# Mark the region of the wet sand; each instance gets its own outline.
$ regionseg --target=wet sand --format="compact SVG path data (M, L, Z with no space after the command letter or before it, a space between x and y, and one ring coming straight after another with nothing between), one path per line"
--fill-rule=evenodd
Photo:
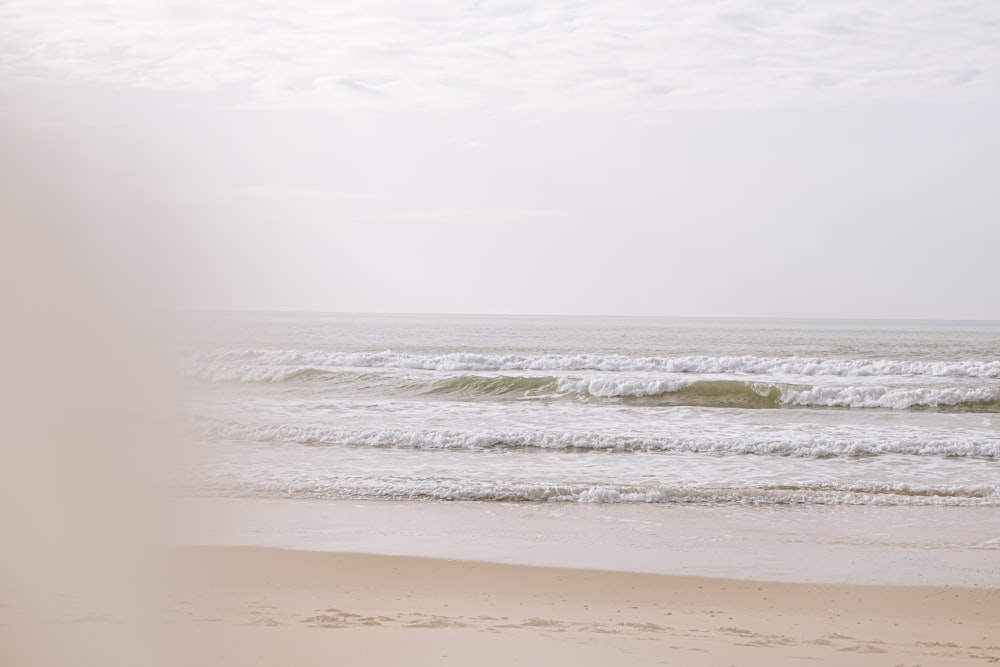
M418 556L518 564L773 581L868 584L977 586L1000 588L1000 509L992 507L876 506L773 506L539 503L414 502L205 497L187 499L182 507L187 517L177 540L182 543Z

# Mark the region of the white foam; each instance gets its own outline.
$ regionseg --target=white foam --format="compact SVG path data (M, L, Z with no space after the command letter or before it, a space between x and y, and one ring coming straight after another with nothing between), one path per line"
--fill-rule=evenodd
M687 435L615 435L592 431L568 432L537 430L446 430L395 428L377 429L340 429L317 426L279 425L257 425L205 420L196 427L203 437L214 439L364 447L443 449L519 448L686 452L814 458L875 456L891 454L950 457L1000 458L1000 438L957 436L952 438L924 433L916 436L888 438L878 432L868 437L860 430L851 436L801 433L792 438L767 429L760 431L747 431L737 436L697 431Z
M271 383L283 382L315 369L307 366L296 366L252 365L245 364L239 365L216 364L199 364L190 369L189 376L199 379L214 382Z
M701 504L784 505L866 505L1000 506L1000 487L950 485L946 486L891 484L832 484L819 486L783 487L704 488L679 486L637 487L610 485L587 485L510 482L476 482L461 480L385 478L330 479L321 483L264 481L217 485L218 490L267 497L343 498L366 499L471 501L486 502L527 502Z
M984 387L913 387L853 386L821 386L805 388L781 388L781 402L789 405L864 408L881 408L904 409L914 407L954 406L968 403L994 401L1000 400L1000 388Z
M558 382L557 387L559 392L593 396L597 398L634 397L654 396L675 391L692 385L696 380L690 379L652 380L599 377L600 378L561 378Z
M203 357L200 362L270 366L388 368L451 371L656 371L673 373L726 374L764 374L861 377L890 376L921 376L977 378L1000 378L1000 361L913 361L878 359L827 359L803 357L709 356L701 355L677 357L631 357L620 355L499 355L468 353L424 354L397 353L390 350L379 352L343 352L249 349L218 349Z

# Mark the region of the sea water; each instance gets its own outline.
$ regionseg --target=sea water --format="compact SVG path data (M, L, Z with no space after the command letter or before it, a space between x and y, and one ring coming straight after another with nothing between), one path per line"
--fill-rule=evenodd
M215 494L283 498L504 501L726 505L921 505L1000 506L1000 322L756 320L502 316L237 313L203 317L198 342L184 352L184 373L199 391L190 423L201 453L195 483Z

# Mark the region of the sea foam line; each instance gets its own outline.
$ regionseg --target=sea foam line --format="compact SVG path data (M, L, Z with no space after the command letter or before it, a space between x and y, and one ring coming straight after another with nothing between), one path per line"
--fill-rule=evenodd
M604 450L626 452L649 451L760 455L809 458L860 457L896 454L900 455L1000 459L1000 438L959 438L930 437L889 440L883 437L861 438L839 438L827 436L804 436L791 440L782 440L766 434L744 434L737 437L713 436L635 436L611 435L594 432L571 432L516 430L510 431L489 430L475 431L416 429L378 429L356 430L290 425L254 425L204 419L193 425L199 436L209 439L300 444L305 445L421 449L449 449L456 450L501 449Z
M542 371L657 371L673 373L701 373L811 375L820 376L919 376L983 378L1000 378L1000 360L932 361L911 361L880 359L829 359L802 357L710 356L700 355L676 357L630 357L622 355L496 355L458 352L432 355L394 352L390 350L378 352L343 352L249 349L219 349L200 357L199 363L245 364L263 366L292 366L326 368L387 368L446 371L514 371L519 370Z
M488 502L555 502L610 504L638 503L649 504L705 504L780 505L881 505L1000 506L1000 487L950 485L946 486L894 484L844 484L732 488L704 488L677 486L641 487L622 485L554 484L514 482L496 482L488 483L457 480L380 478L360 480L361 479L332 479L322 482L283 482L279 480L220 484L213 485L216 489L253 496L364 499L469 501Z

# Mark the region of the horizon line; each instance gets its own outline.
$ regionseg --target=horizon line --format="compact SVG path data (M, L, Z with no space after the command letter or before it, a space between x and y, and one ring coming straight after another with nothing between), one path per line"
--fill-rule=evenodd
M905 317L898 317L787 315L763 315L759 316L739 315L683 315L563 313L495 312L394 311L354 311L246 308L207 308L193 307L172 309L177 312L243 314L331 315L421 316L464 317L539 317L564 318L644 319L728 320L775 320L798 321L885 322L933 322L1000 323L1000 318Z

